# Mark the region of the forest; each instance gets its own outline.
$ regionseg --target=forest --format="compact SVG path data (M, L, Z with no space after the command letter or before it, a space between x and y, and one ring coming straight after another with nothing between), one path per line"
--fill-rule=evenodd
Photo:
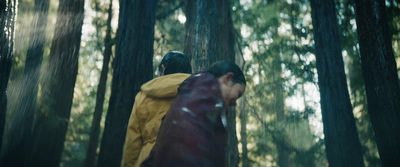
M126 131L134 100L142 84L158 76L158 65L165 54L173 50L184 52L191 61L193 73L203 70L218 60L228 60L236 62L243 70L247 83L246 91L228 118L225 167L400 167L400 0L181 0L0 0L0 7L0 116L0 166L9 167L29 166L40 167L52 166L71 167L109 167L120 166Z

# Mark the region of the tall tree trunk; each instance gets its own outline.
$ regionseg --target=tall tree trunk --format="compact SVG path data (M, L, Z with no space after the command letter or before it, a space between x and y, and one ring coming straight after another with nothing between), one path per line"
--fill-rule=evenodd
M235 61L235 56L234 45L235 39L233 25L231 15L229 0L214 1L210 0L205 0L201 1L188 1L185 6L185 12L187 20L185 25L186 31L186 36L185 40L184 51L191 60L192 68L194 72L206 69L208 67L217 60L226 60ZM230 107L228 112L227 121L228 124L227 129L226 164L226 166L234 167L238 165L239 161L238 148L238 142L236 134L236 115L234 107Z
M275 60L272 65L273 66L274 74L274 95L275 99L274 104L274 109L277 115L277 119L278 125L283 125L285 124L285 114L284 105L285 107L284 99L285 101L283 86L282 70L281 63L282 65L281 58L279 57L275 57ZM283 132L285 131L282 128L281 135L277 135L280 137L277 137L276 145L278 153L278 165L281 167L289 167L290 158L290 153L288 149L287 148ZM284 128L284 126L280 127Z
M0 29L3 31L0 31L0 151L2 143L5 121L7 106L7 95L6 91L10 74L11 66L14 53L13 51L14 45L14 31L17 7L17 0L2 0L0 3Z
M398 7L398 0L388 0L389 4L387 7L387 15L391 38L394 38L400 31L398 24L395 18L396 17L398 17L400 13L400 9Z
M349 82L349 86L350 96L354 109L358 108L361 115L362 116L356 119L357 127L363 127L358 129L359 137L360 141L362 145L365 162L369 166L382 166L380 160L376 143L374 134L367 107L367 98L365 90L365 85L362 74L361 59L359 52L358 42L356 29L352 26L351 21L355 19L353 0L341 0L338 2L344 4L344 9L338 14L342 16L343 20L339 27L343 49L347 52L347 56L345 62L348 64L344 66L347 67L347 77Z
M385 9L385 1L381 0L355 0L355 5L357 28L360 50L363 76L367 95L368 110L374 131L379 153L381 158L382 166L400 166L400 91L399 81L395 59L391 43L391 36Z
M238 141L237 137L236 124L236 114L235 107L230 107L228 108L227 121L227 128L226 126L227 134L227 140L225 160L226 161L225 166L230 167L237 167L239 163Z
M192 47L191 54L192 52L191 60L192 68L194 72L199 72L197 71L203 70L210 66L212 63L216 61L216 27L217 29L216 22L216 9L217 11L216 1L212 0L197 0L196 3L194 13L195 11L194 18L194 34L191 34L194 36L193 43L189 43Z
M241 156L242 163L242 167L249 167L250 165L250 161L248 156L247 141L247 126L246 128L247 122L247 112L245 107L246 101L245 97L242 97L240 100L240 112L239 116L241 125L240 134L241 138L242 150L242 158Z
M123 150L123 146L129 118L133 105L135 96L140 89L141 85L151 79L153 75L152 60L153 53L154 31L155 20L156 0L120 0L119 28L117 36L118 38L112 84L112 89L107 116L106 117L105 127L102 138L97 166L103 166L107 167L116 166L120 166Z
M196 4L197 0L191 0L189 1L185 1L184 12L186 17L185 28L185 39L183 47L184 48L184 52L188 57L191 60L193 56L194 39L195 29L195 19Z
M40 72L46 37L46 27L49 4L49 0L35 0L34 14L32 24L32 29L30 33L29 46L26 59L22 86L19 92L18 100L17 104L19 104L13 112L15 116L13 120L9 122L11 125L2 154L3 155L2 160L5 166L22 166L26 164L27 156L26 148L28 148L31 139L34 116L36 109L37 97Z
M60 162L70 115L75 84L78 68L78 60L84 14L84 0L60 0L59 5L55 30L51 48L49 61L42 85L40 110L35 120L32 137L32 142L29 159L28 166L58 166Z
M235 38L234 29L231 11L231 7L230 0L218 0L217 3L217 13L216 17L217 17L216 23L217 29L216 35L217 41L216 46L216 60L228 60L234 62L235 60L235 52L234 47L236 39Z
M90 133L90 137L86 154L86 158L84 164L85 167L95 167L95 161L97 153L96 151L97 149L99 137L101 117L102 117L103 107L105 97L107 78L110 58L112 51L112 41L111 34L112 26L111 28L112 10L112 4L113 0L110 0L110 3L108 11L107 27L105 39L105 46L102 70L100 75L100 79L97 91L95 110L93 116L92 125Z
M320 92L322 117L323 121L327 158L330 166L335 167L351 166L356 167L364 166L360 142L358 136L347 87L343 60L341 50L338 27L335 10L334 0L324 1L310 0L312 11L312 19L314 30L315 48L318 76L318 81Z
M215 61L222 60L227 60L235 62L235 52L234 47L235 43L235 39L233 23L231 13L231 5L229 0L218 0L216 4L217 9L216 12L216 53L215 57L216 57ZM237 167L239 163L238 142L236 131L236 114L235 107L230 107L228 112L227 119L227 136L226 159L226 166L233 167Z

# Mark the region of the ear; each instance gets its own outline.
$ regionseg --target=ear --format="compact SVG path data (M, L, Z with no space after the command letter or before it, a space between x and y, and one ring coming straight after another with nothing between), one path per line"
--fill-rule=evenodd
M163 64L161 65L162 69L162 74L161 72L160 76L163 76L166 68Z
M232 83L232 81L234 74L231 72L229 72L224 75L220 77L221 81L223 84L227 84L228 85Z

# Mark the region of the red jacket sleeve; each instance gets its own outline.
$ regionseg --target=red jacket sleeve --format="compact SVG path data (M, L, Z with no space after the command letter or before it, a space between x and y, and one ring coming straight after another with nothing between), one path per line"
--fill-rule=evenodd
M202 72L193 75L183 82L179 89L178 95L176 99L173 103L160 128L156 144L148 160L149 161L142 164L142 166L146 166L146 163L150 166L162 167L173 166L177 167L182 166L198 167L202 166L213 167L219 167L224 166L225 162L226 131L221 119L221 114L225 114L226 110L224 106L219 84L217 79L210 74Z

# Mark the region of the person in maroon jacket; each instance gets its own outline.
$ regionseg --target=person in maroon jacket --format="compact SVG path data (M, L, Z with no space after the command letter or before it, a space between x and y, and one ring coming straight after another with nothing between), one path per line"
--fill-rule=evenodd
M210 66L206 71L195 73L183 82L178 89L178 94L170 109L167 113L159 131L156 143L149 156L141 165L141 167L221 167L225 165L226 127L226 123L227 107L236 105L236 101L245 92L246 82L243 73L239 67L234 63L227 61L219 61Z

